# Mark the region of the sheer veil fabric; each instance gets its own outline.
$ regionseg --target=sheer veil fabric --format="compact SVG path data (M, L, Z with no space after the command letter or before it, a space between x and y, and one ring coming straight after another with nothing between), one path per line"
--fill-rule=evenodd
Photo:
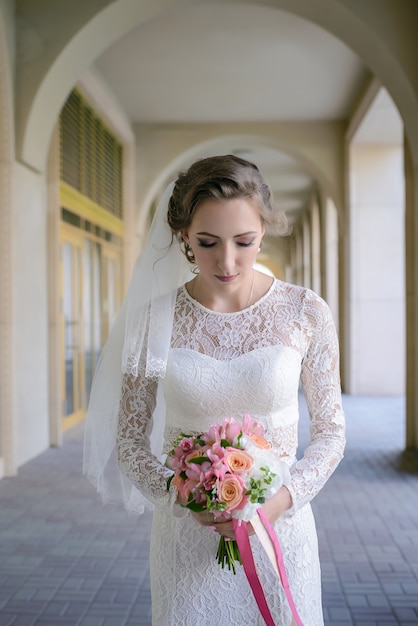
M174 182L168 186L161 199L154 216L145 247L135 265L126 297L99 360L92 385L85 428L84 445L83 472L96 488L104 503L123 504L127 510L142 514L145 508L152 508L152 504L145 498L119 470L115 450L122 379L124 373L137 376L141 354L146 354L145 376L153 378L164 378L170 344L177 288L192 277L190 266L171 231L167 221L168 202L174 186ZM159 394L151 439L152 453L161 458L165 410L162 394Z

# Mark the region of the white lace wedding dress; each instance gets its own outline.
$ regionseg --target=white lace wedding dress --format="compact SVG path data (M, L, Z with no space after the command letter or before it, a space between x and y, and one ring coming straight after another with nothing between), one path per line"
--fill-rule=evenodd
M276 280L266 295L244 311L226 314L210 311L192 299L183 287L178 292L170 356L163 387L166 405L165 452L170 450L175 439L180 433L199 433L228 415L240 419L246 412L264 424L268 438L290 466L293 508L279 519L275 527L283 553L292 595L304 626L321 626L323 622L321 603L321 586L316 529L309 502L319 491L342 458L345 433L339 382L338 348L334 326L327 305L311 291ZM215 559L219 536L196 522L188 512L175 504L173 494L166 491L166 480L172 472L149 453L148 435L155 402L156 382L124 376L118 435L118 455L120 467L131 480L155 505L150 552L153 626L261 626L265 624L256 605L242 567L234 574L227 569L223 570ZM252 536L252 545L269 606L277 626L290 626L292 617L284 592L256 538ZM307 400L311 421L311 440L301 459L296 461L298 418L298 392L300 380Z

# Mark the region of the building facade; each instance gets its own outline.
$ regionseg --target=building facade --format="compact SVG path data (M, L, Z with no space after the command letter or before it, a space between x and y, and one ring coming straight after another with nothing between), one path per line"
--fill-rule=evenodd
M20 466L52 445L61 445L63 431L84 416L94 364L123 296L135 258L140 251L154 207L165 186L181 169L200 156L229 152L274 160L278 175L273 184L292 216L292 236L279 246L268 237L259 261L281 278L313 288L329 302L340 334L343 388L346 393L406 395L406 448L418 448L418 45L416 39L418 8L415 1L291 0L207 3L190 0L102 0L93 3L16 0L0 0L0 477L15 474ZM119 92L117 79L111 80L112 64L122 44L135 34L144 41L161 26L161 42L175 22L192 23L203 15L213 35L222 33L219 24L230 24L230 40L251 22L258 38L254 48L270 62L263 47L263 30L256 25L278 18L329 38L350 50L366 69L345 115L323 119L313 113L310 119L255 114L229 115L220 90L214 101L222 115L199 119L199 114L163 118L132 114ZM299 185L295 209L283 190L291 179L304 176L309 185ZM143 62L155 71L145 89L158 94L161 87L151 53ZM167 56L164 66L173 103L182 88L179 81L169 85L171 66ZM289 74L291 59L302 46L289 53ZM313 85L311 111L316 107ZM222 66L214 69L221 80ZM180 51L181 36L175 40Z

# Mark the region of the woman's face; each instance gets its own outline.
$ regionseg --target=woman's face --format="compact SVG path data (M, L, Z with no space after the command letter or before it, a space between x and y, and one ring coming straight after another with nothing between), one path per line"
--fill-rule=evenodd
M219 293L229 294L242 287L246 289L252 278L253 268L261 241L265 231L257 206L251 200L244 198L238 198L229 200L215 200L209 199L202 202L196 210L189 228L181 231L183 239L188 242L193 251L201 278L205 280L207 285Z

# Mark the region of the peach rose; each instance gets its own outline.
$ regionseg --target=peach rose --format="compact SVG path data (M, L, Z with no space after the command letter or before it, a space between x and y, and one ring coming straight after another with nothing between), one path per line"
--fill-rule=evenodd
M246 489L242 479L238 476L231 476L219 482L218 489L218 496L221 502L225 502L229 511L238 508L242 503L245 496Z
M253 463L253 457L245 451L231 448L225 448L228 452L226 459L226 463L231 471L235 474L241 474L248 471L252 467Z
M259 448L264 449L270 449L271 447L270 443L263 437L259 435L253 434L250 437L251 441Z

